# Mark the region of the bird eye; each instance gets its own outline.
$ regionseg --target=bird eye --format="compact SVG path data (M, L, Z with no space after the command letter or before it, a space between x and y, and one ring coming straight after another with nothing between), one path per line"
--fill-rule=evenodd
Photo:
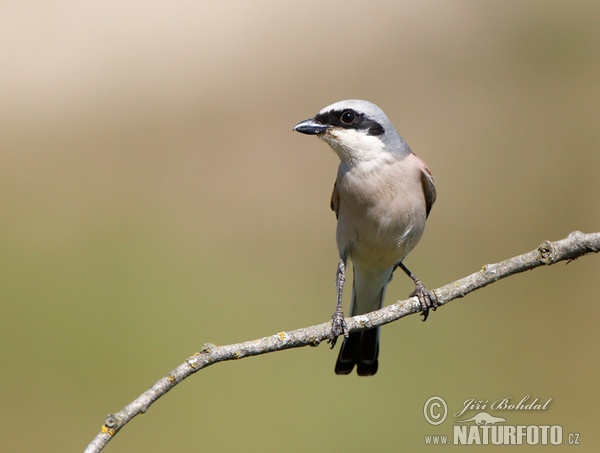
M355 117L355 113L351 110L347 110L342 113L340 119L344 124L350 124L354 121Z

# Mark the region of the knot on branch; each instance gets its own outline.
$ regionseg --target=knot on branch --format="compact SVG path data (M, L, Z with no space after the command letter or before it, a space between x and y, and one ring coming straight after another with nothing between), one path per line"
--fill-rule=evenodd
M106 418L103 426L102 431L112 436L116 433L121 426L122 422L121 418L116 414L108 414Z
M553 244L548 241L544 241L538 248L539 258L542 263L548 265L552 264L555 259L555 248Z

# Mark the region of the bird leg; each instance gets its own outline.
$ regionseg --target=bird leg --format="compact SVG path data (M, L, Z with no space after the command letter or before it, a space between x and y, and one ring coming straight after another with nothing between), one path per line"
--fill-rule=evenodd
M337 269L336 278L337 303L336 310L332 316L331 329L328 342L331 344L331 349L336 345L338 335L343 334L345 338L348 338L349 334L342 307L342 293L345 280L345 259L340 258Z
M416 296L418 299L421 306L421 314L423 317L422 321L426 321L428 317L430 309L436 310L438 306L437 297L433 291L428 290L422 282L412 274L412 273L401 261L395 266L402 269L411 279L415 285L415 291L411 293L410 297Z

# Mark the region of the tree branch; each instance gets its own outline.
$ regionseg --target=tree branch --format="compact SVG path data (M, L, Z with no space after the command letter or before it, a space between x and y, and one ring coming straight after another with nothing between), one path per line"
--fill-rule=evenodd
M100 452L117 432L137 415L145 412L153 403L186 378L200 370L219 362L237 359L288 349L306 346L318 346L323 340L327 340L330 328L330 322L290 331L279 333L259 339L231 345L217 346L208 343L204 345L201 351L194 354L120 411L107 416L101 431L87 447L85 453ZM580 232L573 232L567 238L554 242L546 241L534 250L498 263L486 265L479 271L435 290L439 305L444 305L471 292L508 276L560 261L570 261L589 253L598 253L600 249L600 233L585 234ZM346 319L349 332L353 332L387 324L420 311L420 305L416 297L397 302L380 310Z

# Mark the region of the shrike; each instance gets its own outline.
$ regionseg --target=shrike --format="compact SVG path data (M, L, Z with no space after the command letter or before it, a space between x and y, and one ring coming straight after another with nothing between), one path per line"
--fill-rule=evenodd
M336 274L337 306L332 318L330 341L333 347L339 335L344 334L344 338L335 367L335 374L349 374L357 365L357 374L363 376L374 375L378 370L379 328L348 334L342 307L342 295L347 259L353 262L353 287L350 312L351 316L363 314L382 308L387 284L396 268L400 267L415 283L415 294L421 305L423 320L427 318L430 308L437 309L436 296L423 285L403 264L403 260L416 245L423 234L426 219L436 198L435 186L427 165L414 154L381 109L372 103L364 100L344 100L325 107L313 118L300 122L293 130L310 135L315 135L325 140L339 156L340 163L331 199L331 207L337 218L336 239L340 257Z

